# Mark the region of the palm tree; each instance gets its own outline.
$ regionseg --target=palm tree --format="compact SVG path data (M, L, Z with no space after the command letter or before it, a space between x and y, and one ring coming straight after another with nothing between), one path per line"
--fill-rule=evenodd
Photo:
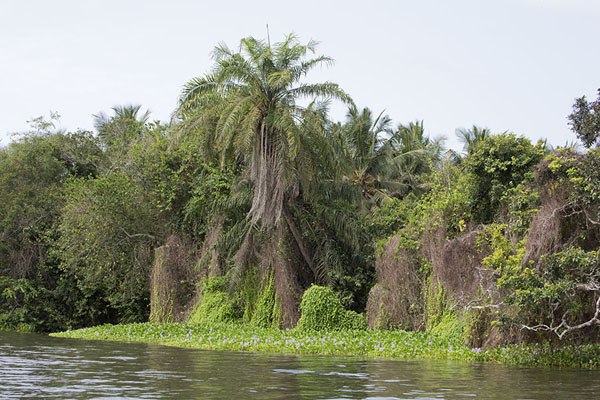
M463 152L468 155L474 151L476 145L491 135L491 131L487 128L482 128L474 125L469 129L461 128L456 130L456 134L458 138L463 144Z
M420 192L425 188L420 178L423 175L431 172L433 166L441 160L444 138L441 137L433 139L425 135L424 125L422 121L415 121L403 126L401 123L388 140L387 145L390 149L390 170L388 179L395 184L395 195L400 197L412 192Z
M412 191L423 189L418 177L431 171L433 164L439 161L442 149L442 139L433 140L426 136L422 122L412 122L407 125L399 125L396 130L390 129L391 120L382 113L374 119L370 110L366 108L361 111L350 107L345 124L334 127L331 140L336 150L340 174L344 180L359 188L368 208L391 196L401 197Z
M252 183L252 201L247 216L250 225L244 229L246 238L239 251L245 253L249 243L255 242L250 237L258 230L262 236L262 248L280 249L272 252L277 259L272 261L276 281L280 279L280 285L274 284L282 290L289 286L289 268L285 271L286 256L280 254L285 233L282 228L292 235L305 262L314 272L313 257L304 242L303 235L295 224L292 209L298 200L311 198L319 163L314 156L323 149L314 143L322 141L324 120L327 102L333 99L352 104L350 97L335 83L303 83L302 79L316 66L332 64L332 59L326 56L313 56L317 45L313 40L302 46L294 35L288 35L284 41L273 45L251 37L241 40L239 53L222 44L216 47L213 54L216 65L211 73L191 80L184 86L177 114L186 131L202 130L202 153L219 155L221 164L232 162L242 166L245 177ZM271 232L269 240L264 238L265 232ZM310 101L308 106L301 105L302 100ZM280 222L283 215L285 223ZM244 258L238 254L236 259Z
M114 115L110 116L103 112L93 115L94 119L94 123L100 142L106 151L113 166L121 166L127 163L128 159L127 154L131 145L145 136L146 128L150 115L150 111L141 112L141 105L124 105L111 107Z
M212 73L189 81L184 87L180 102L179 112L182 119L192 126L212 121L214 125L212 140L223 156L232 154L241 159L249 159L249 176L254 185L253 200L249 215L252 222L267 226L277 224L288 201L295 196L298 175L310 171L304 171L295 164L303 159L306 114L310 109L299 104L298 100L302 98L327 100L338 99L351 104L351 98L336 84L330 82L311 84L299 82L310 70L323 64L332 64L332 58L321 56L307 59L307 55L315 52L316 42L312 41L305 45L300 44L294 35L289 35L283 42L271 45L251 37L241 40L239 52L234 52L222 44L215 48L213 55L216 65Z
M391 120L387 115L380 114L374 118L372 112L367 107L360 111L354 107L350 107L346 117L346 122L342 125L337 125L333 130L331 141L336 150L339 169L344 180L359 188L364 199L370 201L382 193L381 189L388 171L389 153L388 148L384 145L385 141L384 134L389 131Z

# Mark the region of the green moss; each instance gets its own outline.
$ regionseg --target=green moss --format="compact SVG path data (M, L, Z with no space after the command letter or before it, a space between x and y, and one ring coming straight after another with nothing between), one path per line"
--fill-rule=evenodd
M157 287L155 288L152 294L151 309L149 320L152 322L174 322L174 296L172 289L166 299L166 304L163 303L165 299L161 299L158 293Z
M346 310L344 315L344 319L341 325L342 330L343 329L360 330L364 330L368 328L367 321L364 315L355 312L351 310Z

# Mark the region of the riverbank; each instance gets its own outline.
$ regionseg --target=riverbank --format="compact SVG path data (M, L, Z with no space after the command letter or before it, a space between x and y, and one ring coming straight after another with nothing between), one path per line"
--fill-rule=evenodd
M136 323L138 324L108 325L50 334L55 337L113 341L150 343L177 347L216 350L262 352L285 354L309 354L355 356L370 358L401 359L439 359L495 362L509 365L547 367L600 368L600 345L571 345L555 348L548 345L514 345L485 350L468 348L454 340L437 336L431 333L384 330L366 330L319 332L304 332L297 330L264 329L248 325L226 324L202 325L178 323Z

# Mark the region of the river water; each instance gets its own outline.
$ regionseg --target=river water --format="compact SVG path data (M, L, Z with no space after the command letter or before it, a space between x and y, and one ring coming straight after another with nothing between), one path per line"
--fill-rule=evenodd
M346 357L288 356L234 352L223 352L182 349L152 345L62 339L33 334L0 333L0 399L16 398L107 399L125 398L228 399L443 399L460 398L509 399L600 399L600 371L515 368L495 365L452 362L366 360Z

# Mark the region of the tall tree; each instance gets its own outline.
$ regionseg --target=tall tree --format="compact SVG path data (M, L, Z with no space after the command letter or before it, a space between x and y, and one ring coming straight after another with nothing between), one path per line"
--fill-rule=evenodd
M300 99L338 99L350 103L350 97L334 83L302 83L301 79L317 66L332 63L332 59L326 56L306 57L315 52L317 42L311 41L305 45L300 44L294 35L290 35L282 42L271 45L251 37L241 40L239 52L235 52L222 44L215 48L213 56L216 64L212 73L199 78L194 78L185 85L181 98L180 115L195 124L215 118L214 141L223 156L231 153L240 158L249 160L249 176L254 185L252 208L250 214L252 222L267 225L277 224L282 214L285 203L295 196L300 174L307 173L299 167L304 152L307 108L298 103Z
M351 105L352 99L335 83L303 83L303 78L315 67L332 64L332 58L315 54L317 42L311 41L303 46L294 35L288 35L284 41L273 45L251 37L242 40L237 53L221 43L213 52L215 63L212 73L189 81L182 92L178 114L186 128L204 130L203 153L219 155L222 165L228 161L241 165L245 176L252 183L252 202L247 216L251 226L263 231L263 243L270 242L274 252L280 253L282 240L288 232L292 235L306 264L313 269L313 258L293 218L292 207L301 198L310 199L319 162L312 157L319 152L315 143L322 135L326 103L334 98ZM286 257L280 256L273 262L276 282L279 274L286 267ZM279 286L282 291L291 284L284 282L289 279L289 267ZM264 239L264 232L273 232L268 235L272 240Z
M594 145L600 146L600 89L598 89L598 99L595 101L588 102L585 96L576 99L573 107L573 111L568 117L571 128L586 147L590 147Z

